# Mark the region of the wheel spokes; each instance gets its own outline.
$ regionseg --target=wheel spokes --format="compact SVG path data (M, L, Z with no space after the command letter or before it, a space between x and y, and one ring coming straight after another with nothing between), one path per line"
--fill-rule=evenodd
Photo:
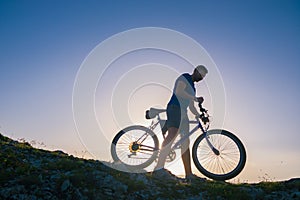
M213 135L209 135L209 140L213 146L215 148L218 150L219 154L217 154L209 147L208 143L203 140L202 141L199 145L197 156L199 160L199 161L203 167L204 168L211 173L218 174L226 174L232 171L238 164L240 158L239 157L240 154L237 146L231 139L226 136L219 134L215 134Z
M116 145L116 152L120 160L121 161L126 164L131 165L139 165L143 163L149 159L153 154L155 150L155 144L152 138L149 134L144 131L139 130L141 131L133 130L135 131L128 132L120 137L119 141Z

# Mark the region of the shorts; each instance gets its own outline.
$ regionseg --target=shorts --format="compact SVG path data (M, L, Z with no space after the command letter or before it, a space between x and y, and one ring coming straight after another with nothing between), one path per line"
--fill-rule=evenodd
M167 108L167 127L170 128L170 127L174 127L179 129L179 133L184 134L189 132L189 120L186 111L180 109L180 107L176 105L168 105Z

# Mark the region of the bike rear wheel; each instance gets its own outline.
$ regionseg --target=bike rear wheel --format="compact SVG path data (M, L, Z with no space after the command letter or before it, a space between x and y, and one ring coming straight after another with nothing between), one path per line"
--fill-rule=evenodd
M195 165L200 172L204 175L214 180L220 180L222 181L234 178L242 171L245 165L246 161L246 152L244 146L240 140L233 134L225 130L216 130L210 130L205 134L200 135L196 140L193 146L192 155ZM210 142L215 149L213 151L212 149L206 140L206 136Z
M114 138L111 145L111 154L113 159L116 163L120 163L128 169L128 170L133 171L145 168L151 164L157 157L158 152L159 148L159 142L157 137L153 131L143 126L130 126L118 132Z

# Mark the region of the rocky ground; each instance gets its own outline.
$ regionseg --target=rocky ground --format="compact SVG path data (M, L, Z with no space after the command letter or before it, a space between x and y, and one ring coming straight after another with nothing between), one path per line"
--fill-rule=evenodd
M258 184L233 184L200 179L191 183L187 183L181 179L165 181L153 178L150 173L139 174L127 173L114 170L98 161L81 159L70 156L60 151L48 151L34 148L29 144L25 142L20 142L12 140L0 134L0 199L52 199L50 200L60 199L147 199L219 199L300 199L300 179L292 179L288 181L280 182L262 182Z

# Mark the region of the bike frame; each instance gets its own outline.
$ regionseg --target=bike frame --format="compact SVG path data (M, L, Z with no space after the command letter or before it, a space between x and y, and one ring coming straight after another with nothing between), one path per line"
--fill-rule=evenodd
M197 116L196 121L189 121L189 124L197 124L190 132L182 136L179 141L176 142L171 149L171 151L177 149L182 143L199 129L200 129L205 136L207 142L210 148L217 154L219 153L215 151L217 151L209 140L209 134L208 136L207 132L209 128L209 124L204 130L204 128L200 121L198 117ZM151 124L150 128L152 131L158 124L159 123L161 127L161 122L163 121L160 117L159 113L157 116L157 118L158 122L154 124L152 120L152 126Z

